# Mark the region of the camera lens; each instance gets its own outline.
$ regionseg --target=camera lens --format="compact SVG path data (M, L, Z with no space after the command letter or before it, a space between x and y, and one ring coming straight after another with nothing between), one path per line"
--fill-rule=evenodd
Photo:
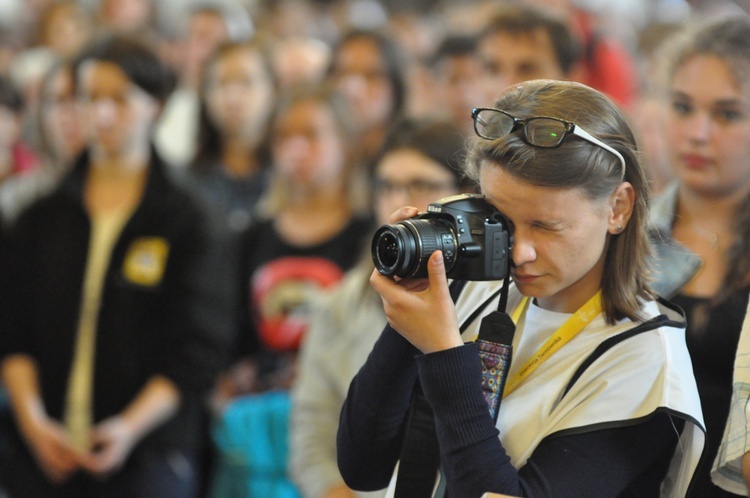
M397 238L391 232L385 232L378 242L377 253L384 266L391 267L395 266L398 261L399 253L399 246Z
M404 278L423 278L427 276L427 261L432 253L437 250L443 250L447 271L455 261L457 242L453 232L447 223L438 219L429 219L410 219L391 225L384 225L377 230L372 241L372 256L376 269L382 274L389 276L398 276Z

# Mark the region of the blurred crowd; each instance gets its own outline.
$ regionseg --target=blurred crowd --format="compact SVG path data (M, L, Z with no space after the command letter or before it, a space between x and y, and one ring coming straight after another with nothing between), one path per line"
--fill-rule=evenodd
M537 76L513 71L505 60L488 63L492 50L476 46L476 39L498 2L419 0L404 1L344 0L286 0L277 2L254 0L127 1L109 0L33 1L3 0L0 5L0 66L4 133L0 178L7 179L66 162L85 145L80 125L72 120L52 74L54 67L73 58L86 44L107 32L138 38L149 45L174 74L177 82L156 124L154 140L158 152L172 166L204 169L228 131L217 128L241 125L230 121L247 120L251 142L268 144L267 124L278 100L291 87L333 83L352 105L350 120L362 140L358 159L372 159L391 118L398 115L439 116L470 130L470 108L491 102L505 83ZM654 154L653 174L658 186L665 175L650 121L651 95L658 67L653 54L661 39L696 12L743 11L743 1L629 0L612 5L596 0L527 0L567 22L577 44L562 77L579 80L605 92L630 113L643 132L645 152ZM261 81L244 89L219 81L219 59L227 71L242 71L230 55L228 44L255 44L256 66L243 69ZM231 223L238 227L248 223L249 215L240 208L260 195L260 191L237 192L218 202L233 205ZM4 188L0 200L5 218L16 215L30 186ZM368 48L344 42L354 31L373 32L387 40L368 60ZM225 166L236 179L248 174L245 154L235 148ZM392 89L377 93L379 81Z
M310 471L309 463L330 458L336 415L313 412L326 393L319 383L333 363L334 407L374 341L376 330L353 349L344 348L360 339L331 336L314 346L325 360L317 364L312 350L298 362L309 329L324 335L345 327L381 329L384 319L377 300L366 291L371 234L392 212L404 203L422 207L443 196L477 188L459 174L464 143L473 135L472 108L491 107L502 88L533 78L570 79L590 85L611 97L631 120L656 194L673 179L663 140L662 41L695 18L747 10L749 2L662 0L492 0L0 0L0 251L13 263L2 266L4 308L21 330L32 316L40 330L71 324L69 338L49 340L55 347L36 349L47 337L17 337L2 343L3 375L17 412L29 380L40 376L49 414L67 427L76 365L109 360L112 372L82 396L114 389L111 381L130 386L121 400L93 396L93 423L146 406L142 429L121 440L100 426L100 444L123 450L111 461L65 459L43 454L50 441L18 415L3 431L20 433L15 450L13 436L0 436L0 469L26 445L48 480L91 491L91 485L68 478L80 470L103 477L125 471L131 454L157 455L161 444L181 450L196 477L173 496L356 496L330 491L340 482L334 467ZM102 234L104 263L86 262L88 231ZM154 322L154 334L170 333L145 345L129 343L127 325L145 331ZM362 313L345 319L319 306L323 294ZM63 194L72 192L92 221L82 226ZM183 417L171 436L152 437L170 416ZM93 317L93 343L83 346L85 316ZM108 322L122 341L100 346ZM35 480L33 473L14 477L0 471L0 490L10 477ZM187 398L196 399L194 414L183 414ZM143 369L141 377L117 373L117 369ZM58 270L69 258L80 272ZM176 400L158 406L148 396ZM95 405L105 398L112 405L100 412ZM191 430L190 444L176 439ZM313 406L307 418L299 407ZM117 352L133 356L120 362Z

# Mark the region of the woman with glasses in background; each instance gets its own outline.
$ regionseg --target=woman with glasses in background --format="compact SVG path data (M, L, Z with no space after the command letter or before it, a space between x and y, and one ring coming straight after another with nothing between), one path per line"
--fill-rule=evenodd
M293 408L290 429L290 461L292 476L304 496L332 497L379 496L357 494L344 484L336 465L335 436L338 424L338 417L349 383L365 360L386 321L379 297L369 284L369 278L373 265L368 246L358 265L348 272L341 284L315 311L301 351L300 364L293 390ZM443 197L473 190L473 182L462 175L460 165L465 141L462 130L442 120L403 118L390 129L375 163L374 178L374 204L377 221L387 223L391 212L405 204L413 205L425 212L429 203Z
M750 20L743 15L711 20L682 30L667 46L666 97L670 101L666 117L665 139L675 179L655 201L652 216L658 259L653 288L685 310L687 318L686 336L705 417L707 432L706 450L696 473L696 484L687 496L692 497L748 496L748 489L741 476L741 462L749 441L746 408L750 395L746 374L735 374L733 399L733 364L743 365L748 352L737 348L750 290L750 103ZM736 407L726 428L725 447L719 450L731 406ZM714 480L731 493L712 483L711 466L722 467Z
M646 282L648 243L646 221L649 193L632 134L620 110L603 94L578 83L536 79L505 90L492 109L474 111L476 138L471 144L465 168L479 183L487 202L505 216L513 236L506 312L516 325L512 359L496 421L483 397L483 367L475 340L483 318L502 306L496 295L503 282L466 282L456 298L456 281L449 286L441 251L435 251L426 264L428 279L394 279L373 271L371 282L382 298L388 322L366 362L352 382L342 412L338 436L338 465L346 482L355 489L376 489L390 486L394 496L431 496L434 482L450 496L477 497L488 491L518 496L684 496L703 446L701 411L683 333L684 318L675 307L656 301ZM428 491L416 495L414 472L399 474L395 467L415 469L412 434L410 404L417 389L432 409L440 473L416 463L426 477ZM392 223L416 215L417 209L407 206L392 214Z

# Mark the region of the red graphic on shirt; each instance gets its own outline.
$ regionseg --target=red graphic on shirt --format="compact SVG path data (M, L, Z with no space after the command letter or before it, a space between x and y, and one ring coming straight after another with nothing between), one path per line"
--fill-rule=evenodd
M310 317L310 305L322 290L332 287L342 279L344 273L335 263L323 258L301 257L285 257L273 261L262 267L256 272L251 283L253 304L257 313L260 340L269 348L282 351L297 350L309 325Z

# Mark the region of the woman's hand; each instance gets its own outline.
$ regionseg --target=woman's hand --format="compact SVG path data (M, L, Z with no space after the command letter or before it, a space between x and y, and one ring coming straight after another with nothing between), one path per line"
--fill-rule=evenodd
M65 427L51 418L45 418L27 425L24 431L24 435L30 446L37 462L44 475L53 483L61 484L80 468L79 456L68 436Z
M104 478L119 470L125 462L136 441L133 431L127 425L122 417L112 417L101 422L92 429L92 450L84 457L82 465L85 470L95 476Z
M0 362L0 379L9 393L14 414L21 434L45 477L53 483L63 483L80 468L79 454L65 427L58 421L48 416L41 395L39 384L39 372L34 358L26 354L9 355Z
M430 256L428 263L428 279L394 279L381 275L376 269L370 277L371 284L380 295L383 302L385 314L390 325L412 344L425 354L463 345L458 326L454 303L451 299L441 250L437 251ZM391 222L395 222L417 215L417 209L412 207L404 207L392 215Z
M82 460L82 467L95 476L107 477L122 467L136 444L146 436L174 415L180 403L181 395L177 386L167 377L156 375L150 379L134 399L120 414L101 421L91 430L91 450Z

